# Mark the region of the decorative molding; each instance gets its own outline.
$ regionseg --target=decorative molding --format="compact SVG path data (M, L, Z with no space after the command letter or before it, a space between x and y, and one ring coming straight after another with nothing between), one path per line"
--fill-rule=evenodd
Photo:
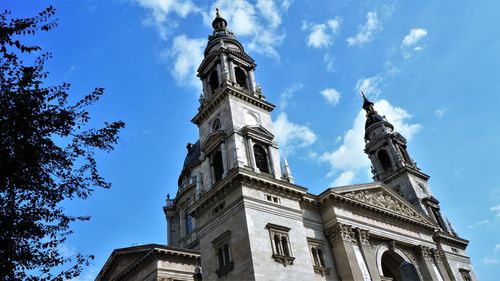
M436 249L432 249L431 251L434 258L437 263L442 263L443 261L444 256L445 258L444 254L444 251L442 250Z
M348 225L338 222L328 230L326 234L330 237L332 244L334 244L339 241L344 241L354 243L356 242L354 238L354 232L351 225Z
M283 266L292 265L293 265L293 261L295 260L295 257L287 256L283 255L273 254L272 257L274 260L278 262L283 264Z
M354 231L361 244L361 245L370 246L369 237L369 231L364 229L359 228L355 228Z
M431 251L429 247L423 246L419 246L418 245L417 250L419 254L423 259L427 261L431 261L433 260Z
M234 261L232 261L222 267L217 269L215 272L218 276L219 277L223 277L221 276L227 277L228 273L233 270L234 266Z
M397 200L393 198L385 192L381 190L373 192L368 191L364 190L365 191L355 191L342 194L342 195L351 199L372 205L381 208L392 211L399 214L421 222L427 222L427 220L410 207Z
M318 274L319 274L324 277L325 275L329 275L330 273L330 268L323 267L319 266L313 266L314 272Z

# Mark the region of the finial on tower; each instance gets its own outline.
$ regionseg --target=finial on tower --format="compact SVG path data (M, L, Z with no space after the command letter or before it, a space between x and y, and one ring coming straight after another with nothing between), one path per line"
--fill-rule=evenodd
M374 104L370 101L369 101L364 92L364 91L360 90L362 91L360 91L363 98L363 104L362 108L367 112L367 115L372 113L376 113L375 109L373 107Z
M212 23L212 27L213 27L215 31L222 31L226 29L227 25L227 21L223 18L220 16L220 12L219 8L216 8L216 16Z
M294 177L293 177L287 161L285 157L284 159L283 178L289 182L292 183L294 183Z

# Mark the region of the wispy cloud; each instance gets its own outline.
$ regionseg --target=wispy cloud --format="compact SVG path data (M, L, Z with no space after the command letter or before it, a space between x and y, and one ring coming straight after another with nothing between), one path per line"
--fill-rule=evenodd
M488 256L486 257L484 257L483 262L486 265L495 265L500 263L500 260L496 259L498 258Z
M289 102L289 101L297 91L301 90L303 87L303 85L299 83L295 84L294 84L284 90L280 95L280 107L283 112L287 107Z
M279 62L280 56L276 48L281 45L285 38L285 32L279 29L282 21L282 14L285 14L291 2L285 3L281 5L276 5L274 1L270 0L258 0L255 5L245 0L238 1L228 0L219 0L212 5L209 12L204 13L204 21L209 25L213 19L213 12L215 7L219 7L223 16L228 22L229 27L238 37L249 38L248 49L252 51L272 58Z
M414 28L409 31L409 32L403 39L401 46L403 50L403 57L406 58L410 58L414 52L418 52L422 51L425 47L426 46L422 44L418 44L426 37L427 37L427 30L426 30L422 28Z
M435 115L440 119L442 119L444 116L447 110L445 107L441 107L435 110Z
M158 30L160 37L165 40L167 39L171 30L179 24L176 18L183 18L192 13L200 13L201 9L195 5L192 1L188 0L179 1L177 0L136 0L136 3L148 10L150 12L143 22L146 25L154 25Z
M327 88L319 92L324 97L326 101L332 105L336 105L340 100L341 96L341 93L335 89L333 88Z
M341 18L337 17L329 20L324 23L316 24L311 24L307 22L303 22L302 27L303 30L307 30L310 32L307 37L306 41L308 46L314 48L326 48L332 45L333 41L334 35L336 35L340 29L341 23Z
M487 219L483 220L482 220L472 224L470 224L466 227L470 228L474 228L478 226L489 224L491 221Z
M494 212L496 216L500 217L500 205L498 205L490 207L490 211Z
M359 78L355 86L355 91L358 92L362 91L367 95L374 97L376 97L382 92L380 88L383 80L383 76L380 74L378 74L373 76L365 78Z
M342 138L342 144L331 152L326 152L320 155L320 161L327 162L330 166L330 171L327 176L336 176L333 185L340 184L345 185L350 184L358 177L362 180L368 180L370 173L370 162L367 156L363 151L364 147L364 136L365 112L360 110L353 123L352 128L347 131ZM409 122L412 117L412 115L402 108L391 105L387 100L380 100L374 105L379 113L385 115L389 122L393 124L396 130L409 140L422 129L422 125Z
M312 145L317 139L316 135L309 127L302 125L297 124L292 122L288 120L288 116L285 112L281 112L278 116L273 125L277 140L280 145L280 150L289 155L294 153L297 149L306 147Z
M376 34L382 30L382 25L379 19L376 11L371 11L367 13L367 19L366 23L358 27L358 33L351 37L347 38L347 42L348 46L360 46L364 44L373 40Z
M171 70L171 74L181 86L186 84L194 87L201 91L201 84L196 75L196 71L203 58L203 50L206 44L206 40L199 38L188 38L185 34L177 36L173 39L173 43L171 49L167 51L165 57L174 59L173 67Z
M494 249L495 252L500 251L500 243L496 243L498 244L495 244Z

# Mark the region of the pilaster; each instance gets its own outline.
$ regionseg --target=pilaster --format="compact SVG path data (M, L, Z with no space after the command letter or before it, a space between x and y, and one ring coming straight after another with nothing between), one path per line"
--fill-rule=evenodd
M328 229L326 233L330 240L335 262L336 268L340 276L343 281L355 281L364 280L363 276L354 251L353 243L356 243L354 236L354 233L351 226L340 223L337 223L329 229Z
M355 232L357 241L364 259L368 268L368 270L373 281L381 281L380 273L378 270L376 262L376 257L374 252L370 244L369 239L369 231L361 228L357 228L353 231Z
M452 280L448 274L446 267L443 261L444 253L442 250L438 249L433 249L432 252L434 260L442 277L444 281L452 281Z
M423 278L423 280L439 280L432 266L433 260L432 254L430 248L429 248L425 246L418 246L417 249L417 254L419 262L419 267L421 270L421 274Z

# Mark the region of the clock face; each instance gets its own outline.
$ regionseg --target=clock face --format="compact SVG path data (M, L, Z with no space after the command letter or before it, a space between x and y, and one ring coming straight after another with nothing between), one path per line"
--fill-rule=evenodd
M212 126L212 131L217 131L221 129L221 122L219 118L217 118L213 121Z

